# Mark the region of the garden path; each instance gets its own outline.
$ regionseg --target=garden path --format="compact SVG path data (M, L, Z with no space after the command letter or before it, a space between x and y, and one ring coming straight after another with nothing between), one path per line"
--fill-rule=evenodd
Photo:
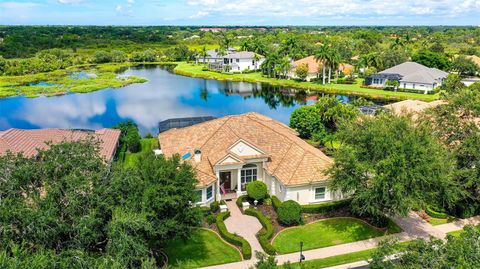
M439 225L435 227L445 233L447 233L463 229L464 226L469 225L473 225L475 226L480 224L480 216L477 216L466 219L461 219L453 222L440 225Z

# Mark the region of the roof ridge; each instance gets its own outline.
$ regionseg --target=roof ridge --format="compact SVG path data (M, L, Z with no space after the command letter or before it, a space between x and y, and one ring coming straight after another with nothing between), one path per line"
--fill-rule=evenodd
M286 157L286 155L288 154L284 154L278 164L272 172L272 175L276 175L275 174L278 168L283 161ZM293 143L290 143L290 144L287 150L287 153L289 152L293 145Z
M298 169L298 168L302 162L305 157L306 154L304 154L306 153L302 154L302 158L301 159L296 166L291 175L288 181L288 184L290 184L290 182L292 179L294 175Z

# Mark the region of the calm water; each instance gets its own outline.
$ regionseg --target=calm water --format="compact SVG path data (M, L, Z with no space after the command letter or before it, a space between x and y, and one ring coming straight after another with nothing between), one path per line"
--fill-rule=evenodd
M238 114L253 111L261 113L288 124L291 112L298 106L313 103L317 96L309 96L304 92L261 84L257 84L238 82L224 82L179 76L169 72L167 67L152 66L130 68L121 75L133 75L147 78L149 82L141 84L135 84L117 89L109 89L83 94L70 94L62 96L32 98L16 97L4 99L0 99L0 130L4 130L12 127L25 129L54 127L96 129L104 127L110 127L122 121L130 119L136 122L143 133L150 132L154 134L158 133L158 122L164 120L172 118L198 116L214 116L218 117L230 114ZM337 96L347 103L351 99L346 96Z

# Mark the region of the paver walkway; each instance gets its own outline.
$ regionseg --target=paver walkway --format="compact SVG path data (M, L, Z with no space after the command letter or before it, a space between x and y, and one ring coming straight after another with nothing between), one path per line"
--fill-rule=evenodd
M251 246L252 250L252 257L254 258L255 251L263 251L261 245L256 237L256 233L263 227L256 217L245 215L242 213L234 201L227 201L226 203L229 210L231 214L230 217L225 220L225 224L229 232L234 233L244 238L248 241Z
M415 212L411 211L407 217L393 217L394 222L401 227L403 231L410 235L412 237L428 238L429 236L433 236L440 239L445 239L446 233L434 226L424 220L418 216Z
M359 241L350 243L304 251L303 254L307 260L311 260L366 250L377 247L378 242L388 237L392 237L397 238L400 242L412 240L418 238L427 238L433 236L444 240L447 232L462 229L464 225L471 224L473 225L480 224L480 216L458 221L452 223L434 226L425 221L414 212L410 212L407 217L394 217L393 220L402 228L403 232L396 234ZM252 259L250 260L208 267L204 269L245 269L253 266L256 261ZM288 261L292 262L298 262L300 253L294 253L275 256L279 265ZM234 202L226 202L233 217L234 214L242 214ZM241 227L232 227L232 231L227 224L227 227L232 233L234 228L239 230L237 231L245 230L245 226L247 227L254 224L237 223L236 225L232 223L231 225ZM258 229L254 228L256 232L250 233L257 243L255 236ZM347 268L351 265L342 265L337 268ZM225 222L229 220L233 221L234 219L230 217ZM259 222L257 227L262 227ZM260 251L262 246L258 245ZM228 204L233 203L233 206ZM249 242L251 241L246 238Z
M480 224L480 216L476 216L471 218L465 219L463 219L449 223L444 224L435 226L437 229L445 233L447 233L463 229L464 226L469 225L473 225L475 226Z

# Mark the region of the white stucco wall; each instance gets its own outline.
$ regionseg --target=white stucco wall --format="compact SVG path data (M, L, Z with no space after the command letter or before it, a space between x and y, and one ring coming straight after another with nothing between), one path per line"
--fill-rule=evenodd
M252 70L259 69L264 60L263 58L257 61L256 67L255 69L255 65L253 63L253 59L237 59L233 58L235 59L229 59L228 58L229 62L228 64L232 67L230 71L233 72L241 72L247 70Z
M201 201L200 201L195 204L202 206L207 206L212 202L215 200L216 186L216 181L208 186L203 188L198 188L195 190L200 190L202 193L201 197ZM209 187L212 186L212 197L209 199L207 199L207 188Z
M336 194L331 192L328 187L326 182L321 183L301 186L288 187L286 188L285 197L284 195L283 200L279 198L281 201L292 200L297 202L302 205L309 204L319 203L324 202L341 199L341 195ZM315 197L315 188L319 187L325 187L325 195L324 199L320 199L316 200Z

